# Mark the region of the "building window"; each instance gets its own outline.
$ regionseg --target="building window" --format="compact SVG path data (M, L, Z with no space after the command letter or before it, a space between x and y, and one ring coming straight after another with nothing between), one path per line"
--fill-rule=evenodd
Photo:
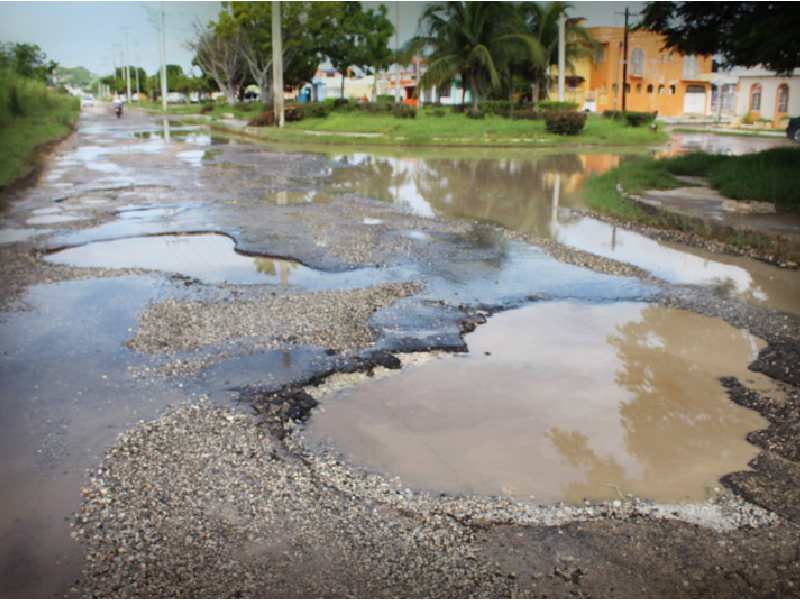
M638 94L642 93L643 85L640 83L639 82L636 86L636 93Z
M760 111L761 93L761 88L760 84L753 84L751 88L751 94L750 111Z
M648 94L652 94L654 89L653 84L648 84L647 88L647 92Z
M662 84L663 85L659 85L659 87L658 91L659 95L664 95L666 92L665 86Z
M788 112L788 106L789 90L787 84L781 84L778 88L778 104L777 108L778 112Z
M674 95L676 92L676 86L674 85L670 85L669 88L669 93L670 95Z
M644 76L645 62L644 50L640 47L636 47L631 51L630 64L630 75L636 77L640 77Z
M598 51L598 53L595 59L596 64L597 63L602 63L605 61L606 51L606 45L601 45Z
M683 79L693 79L697 77L698 71L698 64L696 55L688 55L684 56L683 63Z
M451 86L452 85L448 84L437 90L440 98L450 98L451 96Z

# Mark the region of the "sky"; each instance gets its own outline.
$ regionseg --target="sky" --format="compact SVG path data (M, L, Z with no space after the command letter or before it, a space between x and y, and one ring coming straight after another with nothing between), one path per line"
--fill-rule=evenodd
M166 50L167 64L180 64L186 72L191 72L192 52L186 48L186 41L193 39L194 23L206 24L220 12L221 4L217 1L144 2L140 1L41 1L0 1L0 42L37 44L45 53L47 58L67 67L82 66L99 75L111 74L115 66L125 64L125 52L131 65L141 65L149 75L160 69L160 34L161 10L163 4L166 26ZM645 2L573 2L574 10L568 12L569 17L586 17L585 26L622 26L625 6L632 12L640 11ZM399 28L401 44L415 33L419 17L428 2L384 2L389 10L387 16L393 21L399 7ZM363 2L364 8L376 8L381 2Z

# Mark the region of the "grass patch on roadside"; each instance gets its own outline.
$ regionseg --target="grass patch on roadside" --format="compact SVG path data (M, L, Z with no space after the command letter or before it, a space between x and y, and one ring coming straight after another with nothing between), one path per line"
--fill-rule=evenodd
M800 148L774 148L754 154L739 156L712 155L696 153L666 159L636 158L604 174L591 177L584 185L584 199L590 208L618 219L638 222L664 229L672 229L720 240L738 248L748 247L789 260L797 260L800 255L797 245L778 238L774 240L761 233L714 225L710 222L668 211L643 206L619 192L619 186L627 194L640 194L651 189L671 189L687 184L677 179L677 175L706 177L710 187L733 199L773 202L782 210L800 212L800 195L796 191L796 174L800 168Z
M562 136L546 132L544 119L532 120L512 120L489 112L483 119L471 119L463 112L456 112L449 107L429 106L415 112L415 118L397 118L393 113L382 108L370 110L352 103L336 108L328 102L329 114L324 118L308 117L300 121L287 122L284 128L265 127L255 128L255 136L266 140L326 145L335 144L351 145L364 143L366 138L352 137L345 134L375 134L381 137L370 138L369 143L374 145L437 146L575 147L642 146L666 141L667 135L663 132L653 132L647 127L630 128L621 122L590 115L582 132L576 136ZM248 121L263 111L264 105L259 102L231 106L226 104L196 105L169 106L167 113L186 116L203 114L217 120L224 119L226 114L233 114L236 119ZM159 110L160 104L142 103L142 109ZM289 103L287 107L304 108L309 105Z
M19 76L9 69L0 69L0 188L5 187L30 174L36 168L39 151L43 145L65 138L75 126L80 110L80 99L75 97L48 91L43 83Z
M797 174L800 170L800 148L773 148L757 153L740 156L730 156L701 153L695 153L664 159L645 159L629 162L607 174L612 178L628 193L640 194L649 189L671 189L685 184L675 176L696 176L705 177L709 186L730 199L773 203L781 210L800 212L800 195L797 191Z

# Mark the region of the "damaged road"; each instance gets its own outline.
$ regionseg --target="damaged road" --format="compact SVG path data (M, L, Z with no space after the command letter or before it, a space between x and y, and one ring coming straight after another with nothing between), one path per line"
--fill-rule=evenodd
M467 218L443 218L376 199L381 195L332 188L326 182L347 164L325 156L271 149L172 123L171 142L163 140L163 125L130 110L120 123L98 109L83 117L78 131L56 151L37 185L10 198L4 217L2 284L5 428L16 430L3 456L20 456L5 484L17 485L19 499L6 504L0 556L8 593L88 597L497 596L530 597L793 597L800 585L798 360L799 317L722 294L715 287L668 282L645 269L525 232ZM592 304L635 302L676 308L720 319L767 342L751 369L771 377L782 393L770 398L737 378L722 381L732 401L760 413L771 425L747 437L758 453L749 470L726 474L708 503L666 504L624 494L576 506L527 502L511 497L437 494L406 488L399 479L367 471L338 454L310 446L303 428L334 390L446 353L469 351L463 338L499 311L567 299ZM169 268L137 262L137 251L119 250L124 266L99 266L115 250L102 242L166 238L155 258L170 256ZM224 236L236 247L186 251L182 239L209 233ZM238 258L248 258L241 280L218 279ZM90 252L84 267L58 258L72 248ZM36 496L59 496L45 511Z

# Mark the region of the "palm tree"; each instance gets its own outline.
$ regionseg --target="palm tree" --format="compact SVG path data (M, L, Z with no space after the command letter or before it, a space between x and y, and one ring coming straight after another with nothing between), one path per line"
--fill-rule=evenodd
M532 36L520 32L518 20L511 5L505 2L463 2L451 1L429 5L420 19L420 27L426 34L412 38L405 48L407 54L418 53L424 48L433 48L432 53L428 57L428 71L420 78L420 87L429 87L450 82L459 74L469 82L473 110L477 110L479 87L484 93L488 86L499 87L500 75L505 69L504 59L508 56L511 47L519 47L532 60L543 59L543 53Z
M544 52L545 60L539 64L531 63L529 67L533 92L533 100L537 101L544 90L539 91L543 82L547 85L546 76L548 67L558 63L558 20L561 13L574 8L571 4L558 0L545 5L534 2L523 2L515 6L519 16L524 23L528 34L537 40ZM574 71L574 60L583 57L592 57L597 53L598 45L577 19L568 19L566 29L566 46L565 51L568 70Z

